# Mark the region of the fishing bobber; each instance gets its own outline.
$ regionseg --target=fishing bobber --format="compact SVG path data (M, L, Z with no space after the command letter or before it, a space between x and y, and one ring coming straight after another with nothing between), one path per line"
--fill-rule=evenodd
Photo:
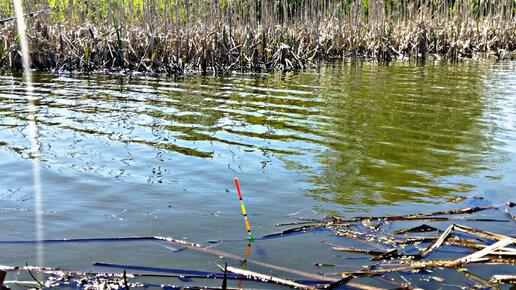
M244 218L246 227L248 232L249 237L249 241L253 239L251 232L249 223L247 215L243 201L237 177L234 178L235 182L241 205L242 211Z

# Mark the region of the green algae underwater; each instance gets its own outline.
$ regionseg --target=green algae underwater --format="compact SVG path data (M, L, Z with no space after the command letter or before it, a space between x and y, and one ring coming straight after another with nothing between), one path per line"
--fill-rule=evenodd
M321 66L320 70L292 73L250 74L232 74L224 76L193 76L178 80L161 77L139 77L106 75L34 74L33 79L41 165L43 202L41 212L35 212L32 179L30 142L27 137L28 105L23 95L24 81L19 75L1 75L0 80L0 165L4 173L0 177L0 188L2 241L31 241L35 239L35 215L42 215L44 238L49 240L136 237L172 237L243 258L247 251L249 260L338 279L341 272L358 271L362 266L378 263L365 254L334 251L335 246L372 250L360 241L340 236L330 227L309 228L276 238L260 238L282 230L278 223L298 223L300 218L327 222L322 216L399 216L413 213L495 205L502 210L492 209L456 216L445 221L423 221L443 233L453 222L508 236L514 236L513 208L502 205L515 199L515 153L516 95L515 62L481 62L378 65L370 62L344 62ZM102 264L192 270L223 274L217 266L225 263L218 255L155 240L44 243L44 265L35 265L35 243L1 243L2 265L15 266L34 265L89 272L104 272ZM398 282L422 288L487 286L454 270L436 268L433 273L388 274ZM514 274L513 265L467 266L469 272L488 281L494 274ZM235 175L239 180L254 239L250 248L234 183ZM299 280L309 278L247 262L246 270ZM384 234L419 225L420 221L383 223L378 229ZM429 257L450 258L464 255L466 250L452 247L436 249ZM390 289L393 285L374 277L362 277L352 282ZM33 280L24 272L9 271L6 281ZM240 287L253 288L283 287L244 280ZM157 284L205 285L195 281L161 281ZM242 269L242 260L227 258L228 266ZM140 277L135 280L153 284L156 278ZM456 203L447 203L459 195L468 197ZM358 222L357 227L374 228L374 224ZM206 285L219 288L222 281L214 280ZM237 287L238 279L228 280L228 287Z

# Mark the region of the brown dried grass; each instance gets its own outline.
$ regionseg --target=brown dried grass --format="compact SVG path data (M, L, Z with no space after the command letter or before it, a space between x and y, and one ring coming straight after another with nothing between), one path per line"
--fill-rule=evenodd
M42 13L32 18L27 18L32 65L36 70L67 71L136 71L148 73L163 73L177 76L189 72L208 72L219 73L238 70L253 71L300 70L317 65L318 61L347 57L366 58L382 61L405 59L412 60L423 60L430 58L457 61L467 58L514 58L516 46L516 19L512 13L492 13L487 16L474 18L471 13L456 7L454 12L427 4L416 9L413 4L401 12L389 12L380 1L370 0L366 14L361 1L352 1L347 12L343 12L342 4L325 2L327 6L310 6L307 1L302 1L299 9L278 15L279 8L265 4L263 16L259 18L241 7L230 9L201 2L187 7L169 6L169 16L164 17L149 10L142 14L143 20L130 21L130 15L115 13L115 24L109 25L110 21L83 21L89 17L80 17L55 23L48 14ZM4 68L21 69L19 46L15 41L17 32L12 20L0 29L0 40L5 51L0 57L0 65ZM190 13L182 18L175 12L187 9ZM123 24L119 29L117 22Z

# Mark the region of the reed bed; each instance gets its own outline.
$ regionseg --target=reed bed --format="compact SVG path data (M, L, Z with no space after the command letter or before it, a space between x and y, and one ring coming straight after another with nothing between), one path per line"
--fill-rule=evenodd
M346 58L366 58L380 61L441 59L458 61L469 58L516 58L516 8L513 1L480 1L458 0L451 1L365 0L332 1L324 0L212 0L188 0L184 1L166 0L31 0L24 3L27 12L38 12L26 16L33 69L56 71L100 71L160 73L177 76L190 72L220 73L238 70L253 71L300 70L317 65L319 61ZM0 67L4 69L21 69L21 59L15 24L12 20L12 3L3 1L0 7Z

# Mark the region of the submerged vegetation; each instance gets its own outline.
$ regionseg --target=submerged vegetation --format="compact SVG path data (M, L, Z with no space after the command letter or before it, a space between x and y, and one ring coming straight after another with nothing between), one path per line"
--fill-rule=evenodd
M465 58L513 58L516 45L516 6L514 1L495 1L449 0L445 1L373 0L345 0L339 1L317 0L185 0L25 0L24 7L27 12L38 12L27 19L33 69L42 70L90 71L104 69L119 71L125 70L164 73L179 75L187 71L220 72L235 70L267 71L276 70L299 70L315 64L319 60L347 57L371 58L381 61L400 59L424 60L429 57L458 61ZM19 69L21 64L14 21L8 21L13 15L12 1L3 1L0 5L1 30L0 39L0 67Z

